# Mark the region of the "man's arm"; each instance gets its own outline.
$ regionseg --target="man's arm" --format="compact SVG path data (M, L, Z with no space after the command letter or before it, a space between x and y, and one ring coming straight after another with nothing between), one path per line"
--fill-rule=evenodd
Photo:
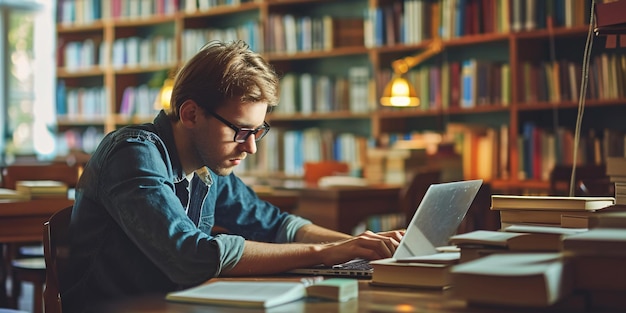
M344 262L356 258L363 258L372 260L391 257L403 234L403 231L394 231L379 233L366 232L357 236L352 236L327 229L312 224L301 227L296 236L297 243L281 244L264 243L246 240L243 254L236 266L223 274L236 276L272 274L284 272L292 269L320 264L330 265Z
M353 237L350 235L336 231L325 228L314 224L308 224L300 228L296 233L295 242L306 243L318 243L329 242L348 239Z

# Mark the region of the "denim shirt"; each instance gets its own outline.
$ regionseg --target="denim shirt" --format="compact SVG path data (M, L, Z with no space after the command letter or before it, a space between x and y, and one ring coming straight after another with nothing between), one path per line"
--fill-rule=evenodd
M152 123L121 128L106 136L86 166L78 184L70 228L71 242L70 257L71 277L64 283L62 297L64 309L70 312L85 311L85 305L132 295L166 292L199 284L235 266L242 256L245 239L267 242L285 243L294 241L296 231L311 221L286 213L269 203L262 200L234 174L219 176L204 168L195 173L192 182L189 206L202 206L198 226L193 223L175 192L175 184L185 178L176 150L171 123L162 110ZM211 230L216 224L227 229L229 234L211 235Z

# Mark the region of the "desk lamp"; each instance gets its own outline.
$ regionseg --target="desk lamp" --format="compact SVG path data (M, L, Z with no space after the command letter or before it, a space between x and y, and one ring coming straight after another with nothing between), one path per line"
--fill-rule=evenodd
M583 59L581 86L580 91L578 105L577 119L575 129L572 169L569 194L571 197L575 196L574 188L576 173L577 155L580 138L580 133L588 83L589 79L588 75L593 41L592 31L597 36L608 36L607 47L614 47L616 44L616 36L620 35L621 46L626 46L626 36L623 36L626 32L626 0L617 0L610 2L597 3L593 0L591 6L589 29Z
M408 81L403 76L410 69L421 63L425 60L439 53L443 48L443 44L440 38L436 37L431 42L425 50L418 54L399 59L391 63L394 71L394 76L384 89L383 94L380 100L381 104L385 106L404 107L414 107L420 105L420 101L414 89Z

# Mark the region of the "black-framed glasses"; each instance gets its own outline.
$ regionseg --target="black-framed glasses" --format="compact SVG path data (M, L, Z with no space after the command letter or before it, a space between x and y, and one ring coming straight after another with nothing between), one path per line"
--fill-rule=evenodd
M255 141L259 141L268 133L270 129L270 125L264 121L262 126L254 129L246 128L240 128L214 112L210 112L210 114L235 131L235 135L234 136L233 141L238 143L242 143L246 142L251 135L255 135Z

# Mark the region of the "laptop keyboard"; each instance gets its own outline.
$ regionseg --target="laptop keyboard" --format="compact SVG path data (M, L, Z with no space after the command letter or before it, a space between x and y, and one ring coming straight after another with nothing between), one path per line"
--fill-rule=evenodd
M369 260L363 259L356 259L340 264L334 265L333 267L334 269L351 270L371 270L372 268L370 264L369 265Z

